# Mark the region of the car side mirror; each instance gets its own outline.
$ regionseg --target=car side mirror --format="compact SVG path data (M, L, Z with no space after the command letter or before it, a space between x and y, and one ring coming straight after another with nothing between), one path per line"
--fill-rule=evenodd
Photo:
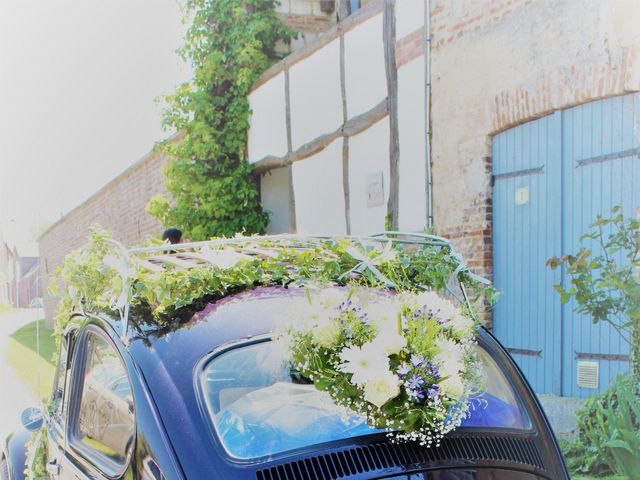
M44 421L44 414L42 410L34 407L31 407L24 410L21 414L21 423L25 429L31 432L36 432L41 428Z

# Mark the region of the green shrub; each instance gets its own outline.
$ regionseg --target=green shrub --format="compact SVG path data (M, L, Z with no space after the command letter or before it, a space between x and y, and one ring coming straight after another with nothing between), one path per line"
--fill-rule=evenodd
M610 473L622 474L631 479L640 479L640 387L635 385L631 376L619 376L611 387L603 394L589 398L577 413L577 441L563 444L563 451L570 471L575 474L603 475Z
M564 264L569 280L569 286L555 285L562 304L574 299L576 303L575 312L590 316L594 324L601 322L607 323L617 331L621 339L629 345L631 374L635 376L636 382L640 384L640 278L637 273L640 266L640 218L626 218L622 215L620 207L613 207L610 219L598 215L590 231L581 237L581 249L574 255L566 255L561 258L553 257L547 261L547 265L554 270ZM595 248L598 253L594 256L591 248Z
M572 476L581 475L586 475L598 477L607 476L613 473L596 448L593 444L586 445L580 440L574 440L572 441L561 441L560 446L564 456L567 467Z

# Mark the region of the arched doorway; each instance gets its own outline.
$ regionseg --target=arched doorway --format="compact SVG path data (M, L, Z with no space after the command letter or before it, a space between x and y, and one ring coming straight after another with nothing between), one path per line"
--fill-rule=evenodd
M640 205L640 94L632 94L597 101L560 111L496 135L493 140L493 180L494 282L502 296L494 311L494 333L510 351L537 392L583 398L605 389L618 372L628 372L628 346L609 325L593 325L589 318L575 314L573 302L562 306L552 286L565 281L562 270L552 271L544 266L548 258L578 251L580 236L586 232L598 214L606 216L614 206L621 205L625 215L635 215Z

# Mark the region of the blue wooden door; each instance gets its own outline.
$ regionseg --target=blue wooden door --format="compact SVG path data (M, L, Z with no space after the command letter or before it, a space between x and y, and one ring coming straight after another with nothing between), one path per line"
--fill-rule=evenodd
M597 215L609 216L613 206L622 206L624 216L635 215L640 205L640 129L640 95L634 94L594 102L563 111L562 125L563 135L563 253L575 253L579 248L579 238L593 223ZM593 325L590 318L574 313L575 303L571 302L563 306L562 313L563 332L562 393L568 396L585 397L596 391L603 391L619 372L628 372L628 345L610 325L605 323ZM577 379L578 361L595 362L598 366L598 389L580 388ZM600 253L599 244L591 240L587 246L596 254Z
M495 137L493 145L494 203L493 207L494 241L494 284L502 294L494 312L494 332L515 359L536 391L560 394L560 377L554 374L554 365L559 364L561 356L561 339L560 306L552 286L560 281L560 274L544 268L545 261L561 250L561 211L559 207L561 196L561 114L559 113L516 127Z
M628 371L628 346L610 326L603 324L594 326L589 318L574 314L574 302L561 307L552 285L568 281L561 270L552 271L545 267L545 261L552 256L576 252L579 248L579 239L589 228L598 214L606 216L616 204L622 206L625 215L634 215L640 206L640 95L633 94L590 103L563 111L517 127L496 136L493 142L494 205L494 283L503 294L494 312L494 332L512 354L537 392L582 397L605 389L618 372ZM599 371L597 388L580 388L577 377L579 361L597 363ZM589 245L597 255L598 245Z

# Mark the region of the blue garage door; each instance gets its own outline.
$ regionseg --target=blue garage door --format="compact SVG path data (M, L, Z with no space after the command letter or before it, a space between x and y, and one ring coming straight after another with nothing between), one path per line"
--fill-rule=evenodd
M551 256L577 252L580 239L598 214L607 215L614 206L621 205L625 215L635 215L640 205L640 95L634 94L595 102L560 112L517 127L496 136L493 141L494 208L494 283L503 294L494 312L494 332L512 354L537 392L580 397L605 389L618 372L628 372L628 346L609 325L593 325L589 318L574 314L575 303L561 306L552 285L567 281L560 270L552 271L544 266ZM579 368L582 376L578 383Z

